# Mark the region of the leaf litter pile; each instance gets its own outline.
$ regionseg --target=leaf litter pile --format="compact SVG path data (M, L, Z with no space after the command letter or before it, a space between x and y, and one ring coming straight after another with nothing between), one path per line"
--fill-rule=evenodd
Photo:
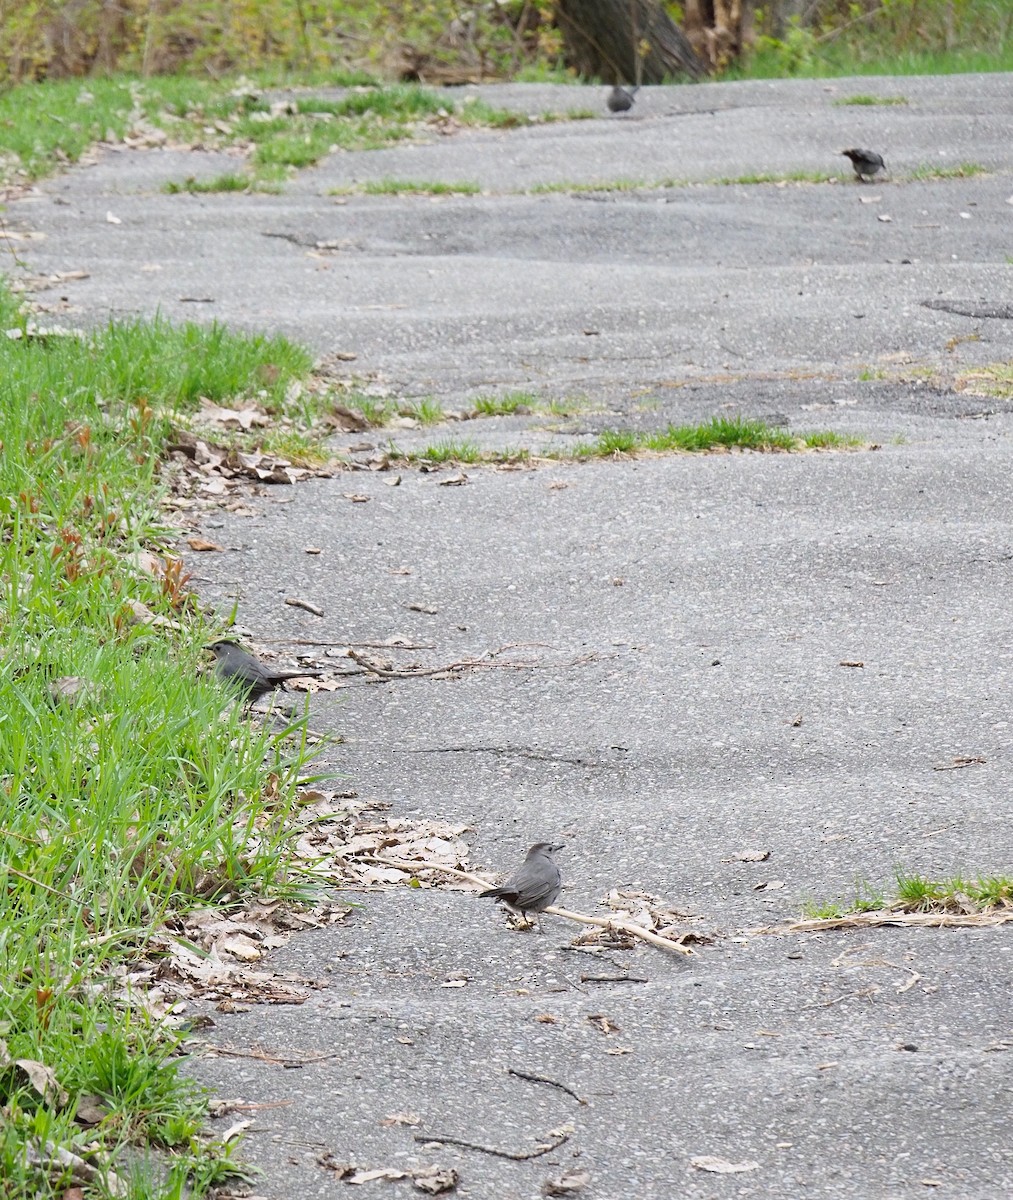
M263 966L267 953L287 943L293 931L342 923L356 906L346 893L362 894L404 886L472 894L491 882L467 869L470 851L464 836L470 827L459 823L385 816L383 806L359 801L346 792L325 792L315 788L300 791L297 829L290 843L289 872L318 886L316 900L301 907L280 901L251 901L239 912L229 913L220 908L198 908L179 916L148 940L144 960L121 968L117 983L124 994L154 1017L171 1021L192 997L214 1002L220 1011L241 1011L257 1003L302 1004L319 982ZM615 890L604 899L607 915L587 915L553 907L547 911L589 927L573 942L578 948L629 949L639 940L676 953L691 954L688 942L709 942L711 937L684 929L690 914L675 910L662 899L644 892Z

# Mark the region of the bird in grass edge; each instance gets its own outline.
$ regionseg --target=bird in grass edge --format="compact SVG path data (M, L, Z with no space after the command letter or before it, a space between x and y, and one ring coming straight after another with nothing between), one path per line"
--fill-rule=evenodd
M323 672L307 668L287 670L275 670L234 642L226 640L218 640L207 647L215 657L214 673L225 683L243 695L247 702L251 703L266 694L278 688L288 679L304 677L319 677Z

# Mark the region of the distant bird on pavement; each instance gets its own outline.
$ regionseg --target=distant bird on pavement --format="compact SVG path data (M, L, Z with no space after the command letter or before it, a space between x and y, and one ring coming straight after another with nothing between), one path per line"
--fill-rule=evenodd
M279 687L286 680L299 677L318 677L323 673L319 670L305 669L279 671L270 667L235 643L227 640L219 640L209 646L216 659L215 670L218 677L244 694L247 700L251 702Z
M851 161L857 178L861 181L866 178L871 178L878 172L885 169L885 163L881 155L872 151L853 148L841 151L842 155L848 157Z
M639 85L631 89L627 89L616 83L610 92L606 100L607 107L611 113L627 112L633 107L636 93L639 89Z
M552 853L563 848L563 844L540 842L533 845L528 851L523 864L501 885L485 890L479 894L481 898L494 897L503 901L510 909L520 912L525 921L527 912L540 912L553 905L559 897L562 887L560 870L551 857Z

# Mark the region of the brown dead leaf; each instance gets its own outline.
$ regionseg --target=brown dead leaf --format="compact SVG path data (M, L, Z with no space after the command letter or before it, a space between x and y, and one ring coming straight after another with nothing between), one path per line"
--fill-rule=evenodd
M366 503L370 501L371 497L367 495L355 493L342 493L342 497L353 503Z
M323 553L322 548L314 546L308 546L304 548L304 553L311 555L319 555Z
M571 1171L563 1174L555 1179L546 1180L542 1187L543 1194L547 1196L563 1196L572 1194L581 1190L591 1182L591 1174L586 1171Z
M458 1173L452 1168L442 1168L435 1165L412 1168L410 1173L413 1185L416 1189L425 1193L435 1195L454 1190L458 1184L459 1178Z
M111 1111L102 1097L86 1094L79 1097L76 1107L74 1119L80 1124L89 1126L99 1124Z
M725 862L760 862L767 861L770 857L772 851L768 850L743 850L736 853L730 857L721 861Z
M334 427L345 432L362 432L370 428L370 423L361 413L340 404L333 404L327 418L328 423Z
M52 681L49 686L50 696L54 703L63 702L73 706L84 701L92 701L98 698L99 690L93 682L78 676L62 676Z
M536 1023L551 1024L557 1023L557 1018L555 1015L548 1013L540 1013L535 1018Z
M410 1171L394 1168L378 1168L369 1170L356 1170L353 1174L345 1176L345 1182L351 1185L359 1185L378 1180L396 1181L410 1177Z
M210 541L198 536L194 536L187 539L187 543L191 549L196 552L206 552L215 551L220 552L224 551L224 547L214 542Z
M620 1027L609 1018L602 1014L596 1014L594 1015L588 1015L586 1019L602 1033L607 1036L620 1031Z
M120 609L124 619L130 624L148 624L158 628L166 628L177 630L183 628L180 624L152 611L149 607L139 600L127 598Z
M760 1163L753 1160L749 1160L737 1163L715 1156L707 1155L693 1157L690 1161L690 1166L695 1169L707 1172L722 1174L741 1173L760 1169Z
M316 1157L316 1164L326 1170L333 1172L338 1179L342 1179L354 1173L356 1169L352 1164L345 1163L336 1159L332 1152L327 1150Z
M12 1070L19 1082L26 1082L36 1095L46 1102L62 1109L68 1102L68 1094L59 1084L54 1070L38 1060L11 1057L5 1041L0 1040L0 1071Z
M269 426L270 420L263 412L250 408L240 410L225 408L206 400L202 400L199 420L200 424L208 424L224 429L248 431L255 426Z
M462 471L458 475L442 479L438 481L438 486L445 487L467 485L470 481L468 475Z
M407 1111L391 1114L384 1118L380 1123L382 1127L411 1126L417 1126L421 1124L421 1117L413 1112Z

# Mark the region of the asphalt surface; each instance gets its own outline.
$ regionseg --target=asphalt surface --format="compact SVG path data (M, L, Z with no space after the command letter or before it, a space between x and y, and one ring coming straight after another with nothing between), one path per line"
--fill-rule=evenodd
M263 492L252 517L212 512L205 528L229 553L200 556L201 593L277 649L297 638L344 644L402 637L432 648L393 656L432 667L510 645L529 667L349 686L313 697L313 724L347 739L328 756L346 785L402 814L469 822L474 863L509 871L534 840L563 840L564 905L588 910L612 887L638 887L665 897L717 939L686 961L646 947L595 959L570 949L571 927L548 918L544 936L511 932L490 904L443 890L372 893L344 925L298 936L271 961L322 983L305 1005L214 1015L210 1041L304 1065L205 1055L192 1073L224 1095L264 1104L244 1150L266 1172L254 1190L273 1200L344 1193L331 1161L373 1168L436 1162L459 1170L461 1196L526 1200L567 1170L588 1172L585 1197L1000 1197L1013 1187L1008 1121L1010 928L865 930L772 936L742 932L799 915L806 901L848 901L859 881L889 889L895 870L938 877L1010 874L1010 589L1013 554L1009 404L968 388L981 365L1013 359L1010 287L1013 91L1006 76L760 83L645 89L631 116L434 136L428 143L331 157L276 196L165 196L162 181L222 170L209 154L117 151L45 185L12 208L12 217L47 236L25 254L34 273L89 272L40 294L66 324L155 311L287 333L307 341L358 385L466 408L475 396L528 391L569 411L395 432L406 446L466 435L487 446L562 444L606 427L650 427L732 413L861 436L867 448L850 452L653 458L468 471L462 486L440 486L454 472L366 471ZM380 178L479 182L479 196L332 196L329 190ZM510 87L482 93L525 110L604 108L604 89ZM522 187L625 179L699 181L645 191L521 193ZM570 1139L546 1155L521 1161L448 1144L425 1148L414 1134L447 1135L519 1156L565 1125ZM859 185L839 151L856 144L884 153L893 178ZM797 170L836 172L838 183L745 185L706 181ZM911 180L917 166L987 166L983 176ZM905 105L857 108L833 103L856 93L907 98ZM691 1164L708 1155L749 1169L720 1175ZM516 1077L508 1069L549 1077L578 1095ZM322 617L284 605L293 594L320 606ZM410 1183L363 1183L367 1199ZM765 862L734 861L741 849L770 850ZM387 434L340 438L381 448Z

